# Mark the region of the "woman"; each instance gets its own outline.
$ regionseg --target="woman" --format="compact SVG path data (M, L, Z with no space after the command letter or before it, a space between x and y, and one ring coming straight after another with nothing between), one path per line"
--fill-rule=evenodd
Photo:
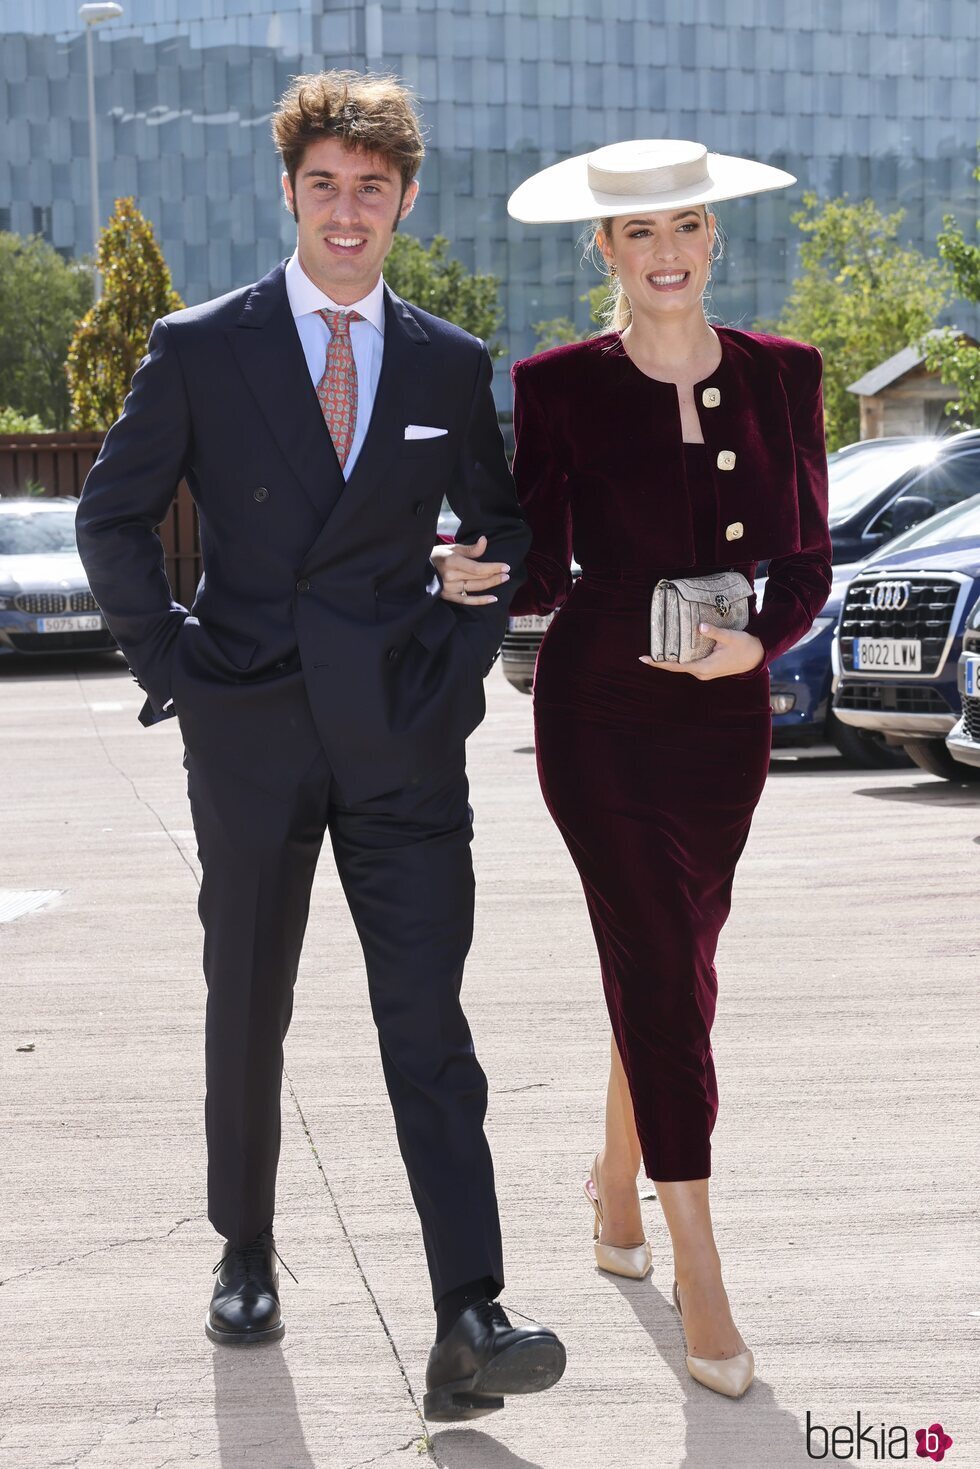
M751 161L718 156L687 142L624 143L554 166L520 186L509 211L524 221L596 220L595 241L617 290L613 331L515 364L516 486L533 534L526 584L513 602L513 613L560 610L542 642L533 690L537 756L543 794L581 876L597 945L613 1036L604 1143L586 1186L596 1217L596 1255L600 1268L641 1277L651 1266L635 1181L641 1159L654 1183L673 1242L676 1302L683 1319L691 1375L717 1392L740 1397L752 1380L754 1361L732 1318L712 1231L709 1203L710 1137L718 1105L710 1036L716 1001L715 948L730 907L732 880L767 773L770 739L768 662L803 636L831 586L820 356L812 346L708 324L702 305L717 234L710 203L788 185L792 176ZM770 561L764 605L741 631L706 628L715 646L700 662L665 663L650 658L650 597L659 578L737 570L750 579L759 560ZM478 601L489 582L452 579L444 594ZM572 586L572 549L583 573Z

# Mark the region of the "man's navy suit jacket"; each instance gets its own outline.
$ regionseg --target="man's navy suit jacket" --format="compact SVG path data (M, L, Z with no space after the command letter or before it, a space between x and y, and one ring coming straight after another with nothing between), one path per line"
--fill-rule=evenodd
M345 484L290 312L282 263L257 284L157 321L120 418L110 430L83 489L76 521L79 552L107 622L148 697L140 719L156 723L172 698L188 750L221 760L263 786L275 786L282 763L314 758L311 735L323 746L344 800L363 801L433 773L479 722L485 710L482 679L503 640L510 597L519 585L530 539L507 466L491 393L492 363L483 342L386 292L383 364L367 439ZM431 554L444 495L461 520L460 540L488 536L487 560L508 562L512 571L494 606L464 609L433 596ZM173 600L156 531L184 476L199 512L204 577L190 613ZM443 436L405 440L409 424L446 428Z

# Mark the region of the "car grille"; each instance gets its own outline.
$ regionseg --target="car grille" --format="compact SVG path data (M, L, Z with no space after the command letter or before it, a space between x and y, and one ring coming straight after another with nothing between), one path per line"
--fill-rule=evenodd
M69 651L93 651L113 649L117 646L111 633L104 629L100 631L59 633L24 633L8 631L7 636L11 645L16 651L24 653L49 653Z
M908 588L907 604L899 610L873 608L869 601L883 579L855 580L848 589L840 626L840 655L844 671L854 671L853 643L854 637L919 639L922 645L922 674L937 673L944 653L959 592L959 583L949 578L905 578L897 576L886 580L888 585Z
M14 599L14 607L21 612L35 615L96 612L100 610L94 596L88 589L69 592L35 592L18 594Z
M949 703L937 689L927 686L912 686L854 683L847 683L840 686L835 701L836 708L870 711L884 711L908 714L948 714L953 712Z
M964 697L962 701L963 709L964 732L970 740L980 743L980 698L974 697Z

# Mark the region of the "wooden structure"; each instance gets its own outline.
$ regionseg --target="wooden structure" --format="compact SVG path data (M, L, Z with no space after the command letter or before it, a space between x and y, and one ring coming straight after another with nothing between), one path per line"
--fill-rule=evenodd
M954 391L942 383L938 374L926 370L924 353L914 346L895 354L865 374L856 382L848 386L848 391L857 395L860 403L860 436L862 440L890 436L939 434L949 421L945 413L945 406ZM979 345L972 337L963 333L961 340L970 345Z
M102 431L74 431L68 432L0 434L0 496L36 495L77 497L105 437ZM188 608L193 602L202 569L198 521L195 507L186 483L182 481L167 516L158 530L165 552L167 573L175 598Z

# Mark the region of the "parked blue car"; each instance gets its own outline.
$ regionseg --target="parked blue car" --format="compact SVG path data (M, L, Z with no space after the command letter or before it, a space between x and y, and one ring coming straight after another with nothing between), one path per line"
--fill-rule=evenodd
M838 718L832 703L831 649L846 587L871 556L876 556L901 533L968 499L980 489L980 433L968 432L944 439L870 440L848 447L830 456L830 518L834 560L834 583L828 602L807 636L771 665L774 745L830 740L851 762L868 768L907 763L900 747L889 744L878 730L847 725Z
M838 720L854 729L872 731L903 748L916 764L930 773L954 780L980 780L980 766L955 761L945 743L963 710L957 667L972 610L980 594L980 494L901 536L868 560L847 587L841 610L834 653L837 678L833 710Z

